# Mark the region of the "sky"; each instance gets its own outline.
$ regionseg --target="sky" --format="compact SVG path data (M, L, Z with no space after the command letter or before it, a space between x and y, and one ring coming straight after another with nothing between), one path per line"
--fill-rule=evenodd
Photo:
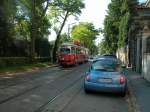
M74 20L74 18L72 17L69 18L68 21L65 26L63 30L63 32L67 32L68 30L68 26L70 26L70 27L74 25L74 24L78 24L80 22L92 22L94 24L95 28L101 28L103 27L103 23L105 16L107 13L106 14L107 7L110 2L110 0L84 0L85 4L85 8L81 10L83 11L82 12L80 16L79 17L79 21ZM52 40L55 40L56 35L55 34L52 30L51 35L49 38L50 42ZM96 43L100 43L99 42L101 39L99 36L98 39L97 38Z
M84 21L91 22L95 25L96 28L102 27L103 25L103 23L105 16L107 13L106 14L107 7L110 2L110 0L85 0L85 9L82 10L82 14L80 18L80 21Z
M83 10L82 8L82 13L79 18L79 21L74 20L73 16L72 18L71 16L66 23L65 28L64 26L63 32L67 32L68 30L68 26L70 26L70 27L74 25L74 24L78 24L80 22L90 22L94 24L95 28L103 28L103 24L105 17L105 15L108 13L106 12L109 2L110 4L111 0L84 0L85 4L85 8ZM51 36L49 37L49 41L54 40L55 40L56 35L55 34L54 32L51 32ZM101 42L101 41L103 37L102 35L99 35L95 42L96 44L96 45ZM145 2L147 0L138 0L141 2Z
M82 10L82 14L80 18L80 21L90 22L94 24L95 28L103 28L103 24L105 17L105 15L108 13L106 12L109 2L110 4L110 0L85 0L85 6L86 4L85 9ZM98 42L99 44L102 38L103 38L101 34L100 37L99 35L96 40L95 42L97 46Z
M143 3L147 1L145 0L139 0L139 2Z

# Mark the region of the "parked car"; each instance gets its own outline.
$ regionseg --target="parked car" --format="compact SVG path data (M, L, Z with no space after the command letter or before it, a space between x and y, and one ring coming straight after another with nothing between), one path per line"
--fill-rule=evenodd
M121 70L121 66L117 59L109 58L99 58L90 65L90 68L88 72L86 73L84 83L84 89L87 94L90 91L107 92L120 93L120 95L125 96L126 94L127 86L127 82L126 77Z
M96 57L90 57L88 60L88 62L93 62L98 58Z
M93 59L95 58L91 57L88 59L88 62L93 62Z
M117 59L117 56L112 54L106 54L102 56L104 57L113 58Z

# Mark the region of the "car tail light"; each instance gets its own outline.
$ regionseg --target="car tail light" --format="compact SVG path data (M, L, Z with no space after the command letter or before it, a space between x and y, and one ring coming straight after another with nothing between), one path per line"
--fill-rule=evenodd
M90 76L87 72L86 76L85 80L86 78L86 81L88 81L90 80Z
M125 76L121 75L120 80L120 84L124 84L126 81L126 80Z

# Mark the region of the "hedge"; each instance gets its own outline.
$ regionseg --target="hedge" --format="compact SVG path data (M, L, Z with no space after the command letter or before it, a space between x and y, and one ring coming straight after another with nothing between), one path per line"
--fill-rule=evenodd
M0 67L15 66L23 65L30 64L31 63L29 59L30 58L24 57L0 57ZM49 61L50 63L51 59L50 57L36 57L34 61L34 63L44 62L48 62Z

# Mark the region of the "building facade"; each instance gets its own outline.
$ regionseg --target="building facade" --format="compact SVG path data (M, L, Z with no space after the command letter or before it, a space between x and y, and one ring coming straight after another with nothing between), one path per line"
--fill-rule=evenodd
M133 70L142 74L143 77L149 81L150 81L150 0L147 0L146 4L145 6L141 6L137 7L136 11L137 13L132 22L130 26L129 32L128 35L128 61L130 65L132 65Z

